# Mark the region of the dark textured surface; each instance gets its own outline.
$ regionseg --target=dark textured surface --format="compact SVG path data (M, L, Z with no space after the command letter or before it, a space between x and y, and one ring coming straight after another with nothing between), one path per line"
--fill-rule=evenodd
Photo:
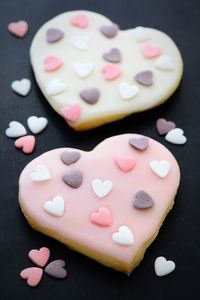
M200 242L199 230L200 226L200 190L199 186L200 174L199 152L200 146L199 130L200 112L200 73L198 68L200 48L199 38L200 26L199 18L200 4L198 0L166 1L146 0L78 1L51 0L0 0L0 91L1 111L0 124L1 128L0 141L1 174L0 187L1 192L0 205L0 287L1 299L121 299L197 299L199 292ZM178 160L181 170L181 183L174 208L167 218L157 239L148 250L141 264L129 277L111 270L77 253L70 250L61 244L32 230L21 213L18 204L18 177L24 166L35 157L48 150L64 146L75 147L85 150L91 149L105 138L110 136L129 132L144 134L154 138L168 147ZM29 61L29 49L32 38L42 24L53 17L65 11L76 9L88 9L104 14L123 29L140 25L158 28L171 36L176 42L182 53L185 65L184 76L180 87L167 103L153 110L128 117L123 120L86 132L77 133L68 127L65 123L51 108L45 100L35 82ZM31 289L20 279L19 274L22 269L32 265L27 256L27 252L33 248L39 248L45 245L51 249L51 259L65 259L68 276L63 280L58 280L45 276L39 286ZM7 138L3 133L12 119L22 122L25 126L27 118L31 115L44 116L48 118L49 124L44 132L36 136L36 148L33 154L27 156L15 149L13 140ZM174 121L178 127L184 128L189 143L183 146L177 146L169 144L157 134L155 127L156 120L161 117ZM155 276L153 267L155 258L162 255L175 261L177 266L175 271L167 277L159 278ZM23 39L17 39L7 32L7 24L18 19L25 19L30 23L30 29L28 35ZM15 94L10 88L10 83L14 80L26 77L32 80L32 89L29 95L23 98Z

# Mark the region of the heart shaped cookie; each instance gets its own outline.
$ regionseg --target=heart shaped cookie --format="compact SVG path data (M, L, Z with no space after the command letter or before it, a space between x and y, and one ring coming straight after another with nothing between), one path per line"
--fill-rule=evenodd
M36 79L40 88L47 100L56 112L62 116L70 126L77 130L84 130L96 127L102 124L122 118L130 114L146 110L161 104L168 99L178 86L182 76L183 66L182 59L179 51L172 39L164 33L152 28L138 27L122 31L118 26L102 15L87 11L73 11L59 15L42 26L36 34L33 40L30 52L31 60ZM99 94L94 101L87 101L81 96L83 90L95 90L99 89ZM73 105L79 106L80 113L76 118L72 118L64 113L65 108ZM49 85L56 80L56 86L62 83L65 88L61 89L54 87L55 92L49 94Z
M106 139L90 152L66 148L57 149L47 152L35 159L26 166L19 179L19 203L24 214L31 226L37 230L62 242L71 248L80 252L114 269L129 273L140 263L147 248L155 238L167 214L173 205L175 196L179 185L180 175L178 164L173 156L164 146L152 139L145 137L149 145L143 150L135 148L130 142L144 137L133 134L125 134ZM46 182L41 177L41 182L33 180L32 173L42 164L47 168L52 176ZM63 159L63 153L79 153L79 158L67 165ZM154 161L167 163L167 172L158 173L159 166L163 168L162 163L156 165L157 170L151 167ZM75 185L77 175L74 180L68 176L66 183L65 174L81 174L81 180ZM126 168L122 168L121 162L125 162ZM119 161L120 157L127 158Z

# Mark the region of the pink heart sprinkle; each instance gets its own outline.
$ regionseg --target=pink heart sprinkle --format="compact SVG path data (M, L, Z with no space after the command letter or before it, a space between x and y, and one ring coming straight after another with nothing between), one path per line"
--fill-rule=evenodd
M28 255L32 262L41 267L44 267L48 261L50 256L50 251L47 247L43 247L38 250L36 249L32 249L34 250L29 251Z
M120 68L117 66L110 64L108 64L104 66L102 70L103 74L104 74L104 78L107 80L112 80L118 77L121 73L122 72Z
M81 110L79 104L71 104L73 105L68 105L62 108L61 111L62 116L69 121L75 122L79 119Z
M12 33L14 35L21 38L25 36L28 30L28 23L26 21L22 20L21 20L17 22L13 22L8 25L8 31Z
M82 14L75 16L71 21L71 25L78 27L83 29L88 27L88 19L86 15Z
M27 280L27 284L32 287L33 287L37 286L40 282L42 278L43 272L44 271L40 268L36 267L29 267L31 268L27 268L23 270L22 270L20 274L21 278Z
M49 56L45 58L44 65L44 69L46 72L50 72L54 71L63 65L63 62L58 58L54 56Z
M153 58L159 56L161 52L161 49L152 45L148 44L146 44L142 46L142 52L145 58Z
M115 160L116 165L123 171L126 172L130 171L135 167L136 163L136 158L132 156L128 156L123 155L116 157Z
M111 226L112 222L112 216L110 210L106 207L100 207L98 210L98 212L94 212L90 217L91 222L92 222L97 225L104 226Z
M27 154L29 154L33 152L35 145L35 137L31 135L29 135L22 137L18 138L15 142L15 147L18 148L22 148L22 151Z

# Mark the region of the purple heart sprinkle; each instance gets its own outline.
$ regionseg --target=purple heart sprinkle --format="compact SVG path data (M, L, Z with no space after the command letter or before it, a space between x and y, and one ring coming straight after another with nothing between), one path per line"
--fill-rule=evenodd
M64 269L65 265L65 261L63 260L55 260L53 261L47 265L44 271L49 275L55 278L62 279L64 279L67 275L67 271Z
M104 25L100 27L100 30L102 34L108 38L112 38L116 36L119 30L119 26L116 24L112 24L110 25Z
M152 71L146 70L148 71L143 71L135 75L135 80L140 84L144 86L150 87L149 86L153 85L153 75Z
M138 150L142 150L141 151L146 149L149 145L149 139L146 137L142 137L138 138L133 138L129 139L129 143L130 145Z
M64 33L60 30L55 28L51 28L47 30L46 35L47 42L52 43L56 42L60 40L64 37Z
M68 185L73 188L79 188L81 186L83 179L83 173L80 171L71 171L68 173L64 174L63 179L64 182Z
M94 104L98 101L100 95L100 91L96 88L90 88L92 89L87 89L83 90L80 92L80 96L83 100L89 104L93 105Z
M76 162L80 159L81 155L80 152L76 151L71 152L67 151L66 151L62 153L61 154L61 159L63 163L69 166L70 165Z
M138 191L135 195L134 199L133 206L138 209L144 209L152 207L154 205L154 201L150 195L146 192L142 190L140 191Z
M176 124L173 122L165 120L167 119L161 118L157 120L156 125L157 130L160 135L164 135L166 134L173 129L176 128Z
M118 48L112 48L110 51L103 54L103 58L107 61L113 63L117 63L121 62L122 56L121 58L121 54Z

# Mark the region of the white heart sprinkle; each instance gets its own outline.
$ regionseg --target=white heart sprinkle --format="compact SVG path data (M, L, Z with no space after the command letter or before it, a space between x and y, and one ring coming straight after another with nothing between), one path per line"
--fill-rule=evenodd
M22 96L26 96L29 92L31 88L31 81L29 79L23 78L25 79L17 80L11 83L11 88L17 93Z
M164 276L170 274L173 270L174 272L174 270L176 266L174 262L170 260L167 261L165 257L159 256L161 257L157 257L155 261L154 266L155 272L157 276Z
M92 188L94 192L99 198L103 198L105 196L110 192L113 186L112 182L108 180L104 181L101 181L100 179L96 179L92 181Z
M133 32L133 36L136 41L138 42L142 42L148 40L151 36L151 30L149 28L141 27L143 26L139 26L135 28Z
M88 48L89 37L84 35L79 35L81 36L77 35L79 36L73 36L69 38L71 39L69 39L73 47L79 50L87 50Z
M65 202L63 198L64 197L58 196L56 196L50 201L45 202L43 206L45 211L54 216L58 216L59 217L63 215L64 214L65 206Z
M9 124L9 128L6 129L5 133L8 137L15 138L23 136L27 134L27 132L24 126L19 122L15 121L11 121Z
M118 232L116 232L112 235L112 239L114 242L123 246L130 246L134 244L134 238L132 233L130 229L128 228L130 227L124 226L120 226L118 230Z
M27 123L30 130L35 134L39 133L45 129L48 123L48 120L44 117L31 116L27 119Z
M50 173L47 167L43 165L38 165L36 168L36 170L30 174L30 178L34 181L45 181L50 179L51 177Z
M168 161L164 160L160 161L160 162L155 160L153 161L151 161L150 166L154 173L160 177L164 178L165 177L167 176L170 170L170 163Z
M155 67L156 67L161 70L166 71L170 71L174 70L175 66L173 62L172 61L171 57L166 55L162 55L164 56L161 56L157 59L155 63Z
M126 82L122 82L120 85L120 94L122 98L126 100L132 98L138 94L139 90L139 88L135 85L130 85Z
M170 130L165 137L166 140L171 143L179 145L185 144L187 142L187 138L184 135L184 131L180 128L177 128Z
M77 62L73 65L75 73L80 77L83 78L87 77L91 72L92 71L94 66L93 63L87 62L89 63L85 63Z
M56 78L54 79L48 84L47 89L47 93L50 97L51 96L64 92L66 88L66 84L62 82L61 81L60 79Z

